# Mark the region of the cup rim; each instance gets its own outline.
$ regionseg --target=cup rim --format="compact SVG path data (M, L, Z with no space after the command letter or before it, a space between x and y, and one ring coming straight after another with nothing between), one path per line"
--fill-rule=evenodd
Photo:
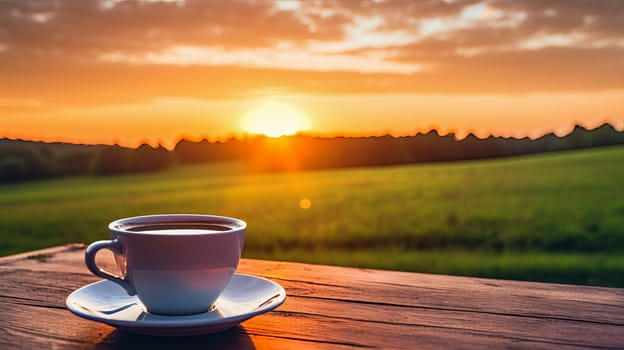
M246 222L240 219L225 216L196 214L154 214L150 215L145 215L123 218L112 221L108 226L109 230L118 234L136 235L173 236L189 236L218 235L231 234L245 230L247 226ZM221 224L234 224L236 227L223 231L199 232L186 232L182 233L178 232L174 234L141 232L127 230L122 226L133 224L158 223L180 223L185 222L211 223L216 225Z

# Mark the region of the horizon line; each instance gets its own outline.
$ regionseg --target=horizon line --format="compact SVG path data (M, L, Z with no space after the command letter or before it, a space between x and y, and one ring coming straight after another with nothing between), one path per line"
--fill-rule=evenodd
M563 138L571 134L579 128L590 131L609 126L617 132L624 132L624 126L620 127L609 121L604 121L594 127L589 127L577 122L570 125L569 131L563 134L559 134L554 130L549 130L535 137L527 135L519 137L517 136L504 136L491 132L482 137L477 135L478 130L466 130L465 135L463 131L453 130L444 132L435 127L424 130L418 130L414 133L398 135L394 135L390 132L379 133L375 134L339 134L332 136L326 135L319 133L309 133L302 131L292 134L273 137L262 134L253 134L245 132L241 134L230 134L224 137L216 139L204 136L194 137L187 135L182 135L177 137L171 148L165 147L160 139L153 142L142 139L136 147L122 145L118 142L112 143L90 142L73 142L69 140L55 139L44 139L2 136L0 141L17 141L50 144L58 144L82 146L117 146L122 148L135 149L147 145L153 148L164 148L172 152L181 141L194 142L225 143L235 141L244 141L256 139L275 139L275 140L299 137L304 137L320 139L357 139L390 137L396 139L408 137L415 137L421 135L427 135L434 133L439 137L453 137L455 141L461 141L471 137L481 140L485 140L491 138L496 138L522 140L525 139L536 140L549 135L553 135L559 138ZM458 137L457 134L463 134L463 137Z

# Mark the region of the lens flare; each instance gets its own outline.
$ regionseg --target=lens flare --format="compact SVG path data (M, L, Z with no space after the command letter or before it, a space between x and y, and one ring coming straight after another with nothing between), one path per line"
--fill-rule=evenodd
M311 206L311 201L307 198L302 198L299 203L299 207L302 209L309 209Z

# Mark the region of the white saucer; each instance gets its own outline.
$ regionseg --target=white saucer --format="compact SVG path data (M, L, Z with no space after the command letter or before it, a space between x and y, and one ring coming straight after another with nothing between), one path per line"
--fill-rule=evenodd
M142 334L159 335L193 335L211 333L229 329L254 316L270 311L283 303L286 297L286 292L279 284L263 278L241 274L234 274L227 288L219 298L212 310L199 314L179 316L170 316L150 314L136 296L128 296L124 289L111 281L104 280L81 287L70 294L66 300L66 305L71 312L83 318L105 323L125 331Z

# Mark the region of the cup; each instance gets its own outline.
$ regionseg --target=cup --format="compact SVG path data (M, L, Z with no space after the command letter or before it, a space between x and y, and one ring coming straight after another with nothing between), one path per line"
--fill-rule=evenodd
M184 214L165 214L133 217L116 220L109 224L109 232L110 240L97 241L90 244L85 253L85 262L90 271L97 276L113 281L123 287L129 295L136 295L150 313L166 315L183 315L194 314L208 311L227 286L237 267L243 247L247 223L238 219L219 216ZM121 276L103 270L96 265L95 256L100 249L107 249L113 251Z

